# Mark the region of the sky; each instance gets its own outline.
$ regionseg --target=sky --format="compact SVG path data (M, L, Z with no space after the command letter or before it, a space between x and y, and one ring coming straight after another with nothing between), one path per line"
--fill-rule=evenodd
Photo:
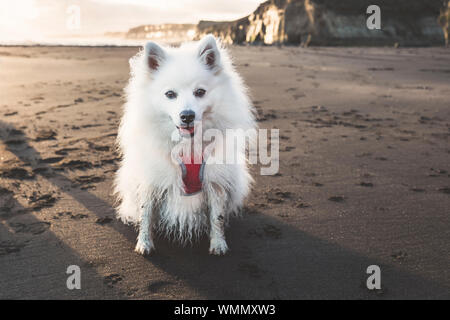
M196 23L200 20L230 20L237 19L251 13L264 0L0 0L0 42L28 40L38 41L42 39L78 35L100 35L106 32L122 32L139 25L146 24L175 23Z

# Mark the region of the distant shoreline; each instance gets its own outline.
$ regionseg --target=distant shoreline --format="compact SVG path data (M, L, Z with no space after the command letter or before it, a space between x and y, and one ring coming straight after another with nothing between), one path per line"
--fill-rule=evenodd
M107 44L103 45L97 44L92 45L84 44L77 45L73 44L1 44L0 42L0 47L31 47L84 47L89 48L87 47L98 48L118 48L122 47L127 48L140 47L143 45L123 45Z
M38 44L40 43L26 44L4 44L0 43L0 47L65 47L108 48L118 48L122 47L125 48L142 47L146 42L151 40L149 39L146 40L143 40L141 44L136 43L134 44L58 44L46 43ZM304 48L308 48L367 48L395 48L395 46L389 45L338 45L334 44L332 45L311 45ZM247 44L227 44L227 46L250 47L303 47L299 44L297 45L291 44L276 44L270 45L258 43L256 44ZM408 46L399 46L396 48L447 48L442 45L410 45ZM166 43L172 46L176 46L180 45L180 42L174 43ZM161 43L165 43L162 40Z

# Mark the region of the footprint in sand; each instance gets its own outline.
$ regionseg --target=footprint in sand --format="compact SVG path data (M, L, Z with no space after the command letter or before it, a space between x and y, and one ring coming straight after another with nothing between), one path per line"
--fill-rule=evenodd
M28 224L16 222L14 223L10 223L9 226L17 233L30 233L34 235L37 235L42 233L49 229L51 225L49 222L36 222Z
M17 167L13 166L15 167L0 167L0 177L5 178L23 180L33 179L35 178L34 174L21 167Z
M80 149L78 148L63 148L61 149L60 149L56 151L55 150L55 154L60 155L66 155L71 151L75 151Z
M260 278L263 276L263 272L256 263L240 263L238 267L238 271L250 277L255 278Z
M147 291L151 293L156 293L160 291L169 286L171 286L175 283L168 281L153 281L149 283L147 287Z
M34 140L35 141L56 140L55 139L55 138L57 134L54 130L48 129L43 129L38 131Z
M91 142L88 142L88 145L90 149L98 151L110 151L110 146L104 145L98 145Z
M87 215L89 214L74 214L70 211L66 211L68 212L60 212L52 218L57 219L59 219L64 217L68 217L71 219L75 220L79 220L90 217Z
M16 138L12 138L5 141L5 144L10 148L14 149L21 148L25 147L25 145L24 145L26 141L25 139Z
M408 256L408 254L406 252L402 251L397 251L399 252L394 252L391 256L394 260L401 261L405 260Z
M9 215L11 210L14 206L15 205L14 194L11 190L1 187L0 188L0 217L4 218L5 216Z
M44 194L42 195L35 192L33 192L33 194L28 198L28 202L31 206L33 210L38 211L42 209L47 207L51 207L56 203L57 199L50 194Z
M325 185L324 184L317 182L313 182L313 185L317 187L321 187Z
M373 183L369 182L362 182L358 185L365 187L373 187L374 185Z
M103 218L98 218L96 221L97 224L104 225L109 223L113 221L113 219L109 217L101 217Z
M281 191L280 189L272 189L267 192L266 193L266 198L268 203L277 204L279 204L285 201L286 200L290 200L293 198L293 194L290 192Z
M250 230L249 235L258 237L259 238L281 239L282 233L281 229L273 225L269 224L265 224L263 227Z
M246 214L252 215L255 214L260 214L260 212L256 209L254 205L250 206L246 206L243 208L243 212Z
M294 94L293 97L296 101L297 100L301 98L306 97L306 95L302 93L297 93L299 94Z
M2 256L7 255L11 253L18 252L24 247L25 247L25 243L15 242L17 241L13 241L7 240L9 241L1 241L0 244L0 256Z
M77 160L65 159L59 163L59 167L60 169L79 170L85 170L93 167L91 163L87 161Z
M278 239L282 237L282 233L281 229L273 225L267 224L263 227L264 234L266 237L274 239Z
M118 274L111 274L109 275L104 277L104 278L103 282L110 288L114 287L114 285L121 281L122 281L122 276L121 276Z
M341 203L345 201L345 197L341 196L331 196L331 197L327 199L330 201Z
M295 149L297 149L293 146L287 146L283 149L280 149L281 152L289 152Z
M79 187L83 190L93 189L97 188L92 184L98 183L104 181L104 177L92 175L82 175L84 176L80 176L75 179L76 183L71 186L74 187Z
M44 158L39 160L39 163L46 164L51 164L59 162L65 158L63 157L50 157L48 158Z

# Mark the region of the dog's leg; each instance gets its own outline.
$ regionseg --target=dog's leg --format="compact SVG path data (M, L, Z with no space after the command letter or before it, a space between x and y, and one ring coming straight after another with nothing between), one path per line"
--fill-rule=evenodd
M142 212L141 214L141 218L139 226L139 232L135 249L136 252L143 255L151 253L154 249L153 239L152 234L152 220L151 222L152 214L152 205L145 205L141 207Z
M209 253L216 255L224 255L228 251L228 247L226 242L224 233L225 221L225 204L224 197L221 197L218 195L211 201L209 206L210 236L210 244Z

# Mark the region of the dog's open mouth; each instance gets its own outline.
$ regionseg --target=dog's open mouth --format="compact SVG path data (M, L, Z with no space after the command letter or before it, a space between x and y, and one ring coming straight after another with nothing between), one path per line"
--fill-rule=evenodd
M179 131L182 136L194 136L195 130L195 128L192 124L192 126L187 126L181 127L177 126L177 127Z

